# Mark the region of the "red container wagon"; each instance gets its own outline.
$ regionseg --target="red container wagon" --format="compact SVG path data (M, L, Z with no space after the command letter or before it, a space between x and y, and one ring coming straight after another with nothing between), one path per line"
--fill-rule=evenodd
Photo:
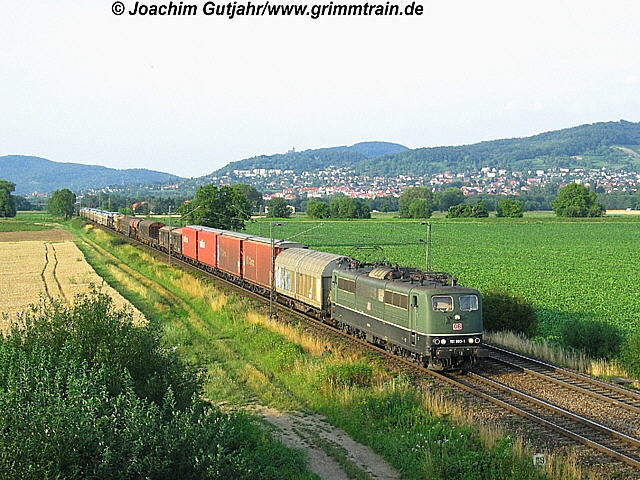
M197 240L198 232L203 227L190 225L182 228L182 255L186 257L195 262L197 261Z
M246 240L251 237L250 235L227 231L225 231L217 237L217 267L218 269L231 274L236 277L241 277L242 273L242 243Z
M197 260L202 263L210 267L215 268L217 267L217 239L221 234L226 233L225 231L208 227L199 227L197 234Z
M242 252L242 275L244 279L270 289L271 284L272 260L271 239L260 237L252 237L243 241ZM280 252L288 248L307 248L299 243L274 239L273 250L274 259Z

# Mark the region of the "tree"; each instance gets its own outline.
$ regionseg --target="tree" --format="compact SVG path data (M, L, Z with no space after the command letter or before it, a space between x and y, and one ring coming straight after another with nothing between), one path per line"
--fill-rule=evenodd
M407 208L409 218L429 218L431 215L431 207L427 199L421 198L414 198L409 204Z
M464 202L464 194L460 189L456 188L447 188L440 196L439 203L439 207L440 211L447 211L452 206L460 204Z
M597 202L597 198L596 194L583 185L575 184L570 184L561 189L552 204L553 209L557 216L564 217L599 217L604 215L605 211L604 206Z
M361 200L342 196L336 196L331 199L329 206L329 210L331 218L370 218L371 216L368 205Z
M198 189L194 198L189 204L180 206L179 211L188 223L229 230L240 230L244 228L245 222L250 219L252 206L238 185L217 187L213 185L205 185Z
M67 189L61 189L54 192L48 202L47 207L48 212L53 215L68 218L73 217L74 212L76 197L74 193Z
M434 200L433 193L426 187L411 187L404 190L401 195L399 200L400 216L404 218L429 218L433 210ZM420 202L413 202L418 199Z
M325 219L330 217L330 209L328 204L321 201L309 200L307 204L306 212L309 217L317 219Z
M251 205L252 211L257 212L261 209L259 208L264 205L263 195L257 189L250 185L242 183L235 184L240 190L244 194Z
M489 216L488 212L484 206L484 203L481 199L474 204L462 204L450 207L446 217L449 218L485 218Z
M15 199L11 192L15 191L15 184L11 182L4 180L0 180L0 217L15 217L16 213L16 208Z
M274 218L289 218L291 214L291 211L288 206L286 200L280 197L274 197L269 201L268 206L268 210L267 217Z
M504 198L499 201L497 205L496 212L496 217L507 217L512 218L523 217L523 212L524 210L522 202L512 199Z
M21 196L14 196L15 204L17 212L18 211L24 211L33 210L35 209L34 205L25 198Z

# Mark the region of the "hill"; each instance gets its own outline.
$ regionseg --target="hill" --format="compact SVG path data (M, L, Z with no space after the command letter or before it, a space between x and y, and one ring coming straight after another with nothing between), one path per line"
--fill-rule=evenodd
M383 142L366 142L347 147L343 146L272 155L263 155L231 163L210 175L195 180L195 184L207 182L210 177L228 175L234 170L251 170L255 168L293 170L297 173L321 169L330 165L353 168L356 173L387 177L402 175L426 175L448 171L455 173L480 170L483 166L502 168L512 171L566 167L625 169L640 171L640 124L622 120L618 122L602 122L542 133L527 137L484 141L477 144L409 149L398 144Z
M35 192L50 192L62 188L68 188L74 191L82 189L99 188L117 185L168 183L179 181L181 177L161 172L144 169L125 169L121 170L100 166L55 162L43 158L30 156L11 155L0 157L0 178L9 180L16 183L16 194L24 194Z
M262 155L230 163L221 169L207 176L218 176L230 173L234 170L251 170L255 168L290 170L301 172L324 168L330 165L339 166L350 166L368 159L408 151L408 148L396 143L382 142L362 142L349 146L341 146L328 148L312 149L299 152L291 152L284 154Z
M504 168L508 170L543 169L557 167L572 167L599 168L605 166L616 169L623 168L640 169L640 157L637 153L637 147L640 143L640 124L622 120L618 122L602 122L543 133L528 137L486 141L469 145L422 148L385 155L360 161L351 166L357 171L374 175L391 176L402 174L430 174L449 170L456 172L467 170L477 170L486 166Z

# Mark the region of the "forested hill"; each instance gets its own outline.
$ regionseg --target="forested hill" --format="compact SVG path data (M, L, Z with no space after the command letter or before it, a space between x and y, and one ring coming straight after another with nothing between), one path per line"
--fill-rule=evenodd
M55 162L39 157L11 155L0 157L0 178L16 183L16 194L25 194L33 192L51 192L58 189L67 188L73 191L90 188L99 188L118 185L165 183L178 182L181 178L170 174L144 169L129 169L121 170L99 166Z
M469 169L477 170L483 167L498 167L510 170L520 170L529 168L574 167L596 168L606 166L613 168L640 168L640 162L640 123L622 121L616 122L606 122L590 124L540 134L528 137L487 141L469 145L426 148L411 150L364 160L352 165L357 171L376 175L423 174L447 171L463 171Z
M299 173L323 168L332 165L352 168L358 173L383 176L410 175L422 175L450 171L456 173L488 167L504 168L511 171L563 167L599 168L605 166L615 169L626 168L640 171L640 124L622 120L618 122L602 122L543 133L528 137L494 140L468 145L408 149L398 144L382 142L368 142L356 144L350 147L336 147L265 156L258 156L231 163L210 175L196 180L202 183L213 175L220 176L236 170L250 170L256 168L294 170Z
M407 147L395 143L383 142L363 142L348 146L342 146L309 150L298 152L290 152L285 154L263 155L230 163L211 175L223 175L234 170L250 170L257 168L292 170L299 172L325 168L330 165L339 166L352 166L357 163L371 158L395 154L401 152L408 151Z

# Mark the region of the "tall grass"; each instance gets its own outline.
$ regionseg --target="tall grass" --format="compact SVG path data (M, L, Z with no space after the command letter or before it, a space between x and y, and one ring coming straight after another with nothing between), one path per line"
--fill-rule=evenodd
M628 377L630 373L614 360L594 359L580 352L569 350L546 339L537 339L533 340L520 334L508 331L490 332L485 335L485 339L492 343L499 345L520 353L527 355L555 364L567 367L586 374L602 377L612 377L617 376Z

